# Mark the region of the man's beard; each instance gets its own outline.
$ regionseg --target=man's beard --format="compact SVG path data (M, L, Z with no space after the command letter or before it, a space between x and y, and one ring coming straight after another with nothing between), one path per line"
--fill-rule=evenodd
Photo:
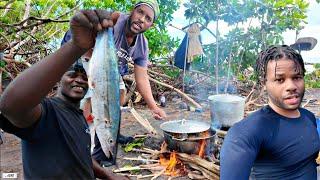
M142 31L138 33L132 32L131 30L132 24L133 26L132 19L132 15L130 15L127 22L126 26L128 26L126 28L131 32L137 35L140 34L144 33L146 30Z
M287 110L297 110L300 106L302 102L304 96L305 90L302 91L304 92L298 93L300 99L299 99L300 101L297 107L290 107L290 105L284 103L284 100L281 96L281 100L280 98L276 98L273 96L269 94L268 95L270 101L272 101L272 103L282 109Z

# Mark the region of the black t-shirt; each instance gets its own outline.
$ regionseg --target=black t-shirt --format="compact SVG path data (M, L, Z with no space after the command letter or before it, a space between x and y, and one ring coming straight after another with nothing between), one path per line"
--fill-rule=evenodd
M316 127L316 120L314 115L310 112L304 109L300 108L300 118L288 118L278 114L268 106L266 106L251 115L247 118L237 123L229 130L222 147L220 159L221 167L221 180L228 180L236 179L238 180L251 178L252 179L301 179L306 180L317 179L316 162L315 162L320 146L320 142Z
M89 129L81 110L75 108L71 105L56 97L54 98L44 99L41 104L42 106L42 110L41 119L31 127L22 129L16 127L3 117L1 119L0 124L0 128L21 138L22 150L22 156L25 179L90 179L94 179L90 150L91 142Z

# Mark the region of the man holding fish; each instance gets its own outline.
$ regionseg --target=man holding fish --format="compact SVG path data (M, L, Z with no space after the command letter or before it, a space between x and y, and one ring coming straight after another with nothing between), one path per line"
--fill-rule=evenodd
M166 113L162 109L157 106L152 94L147 72L148 54L148 44L147 40L144 36L143 33L151 27L159 14L159 7L156 0L143 0L137 2L129 15L118 12L114 12L110 13L108 18L114 22L109 26L113 28L113 32L115 44L117 51L116 53L119 60L119 70L121 76L128 74L128 63L133 61L134 65L134 73L138 91L139 91L156 119L162 119L166 117ZM95 144L93 152L93 157L100 163L106 165L110 165L110 157L105 148L101 148L101 142L105 143L107 137L103 137L95 134ZM88 117L91 113L91 93L90 90L86 97L83 108L85 117ZM88 63L92 55L92 48L82 57L83 63ZM121 105L123 105L125 94L125 87L121 77L121 82L120 86L121 92ZM118 137L119 143L125 143L129 139L121 135ZM68 31L63 40L65 42L71 39L72 34ZM96 133L102 134L100 131ZM93 116L99 116L94 114L93 114ZM97 131L99 128L95 127Z
M72 40L66 43L54 53L46 57L19 75L6 89L3 93L0 100L0 127L7 132L14 134L22 139L22 155L24 171L24 179L93 179L97 178L106 179L128 179L114 174L100 166L91 156L90 151L91 141L89 129L81 110L79 109L80 101L84 96L88 89L88 81L86 73L79 62L73 63L94 46L96 36L98 32L108 27L112 26L113 22L109 19L109 15L106 11L98 10L81 10L70 21L70 28L73 35ZM45 98L49 92L60 79L56 97L51 98Z

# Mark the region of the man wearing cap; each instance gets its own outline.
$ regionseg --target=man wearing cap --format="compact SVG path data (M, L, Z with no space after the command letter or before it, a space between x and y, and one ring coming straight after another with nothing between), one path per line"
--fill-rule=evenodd
M156 119L161 119L166 117L166 113L162 109L157 106L152 94L147 72L148 56L149 51L148 46L148 42L143 33L151 27L159 14L159 7L156 0L144 0L137 3L129 15L118 12L112 12L109 17L114 24L109 26L114 28L114 40L117 51L117 55L119 60L119 71L122 76L128 74L128 63L134 61L134 73L138 91L142 96ZM108 160L102 151L100 143L97 137L95 137L95 146L93 152L93 156L99 163L107 165L108 164ZM90 94L84 104L90 106L84 106L84 113L86 117L91 112L90 105ZM91 58L92 50L90 50L82 58L85 63ZM72 34L68 31L63 39L66 41L71 38ZM122 85L121 95L121 99L124 99L125 95L124 90L126 86ZM125 139L124 137L119 139Z
M88 85L87 76L80 62L74 63L77 59L94 46L95 37L98 31L108 27L112 24L106 12L98 10L83 10L74 15L70 22L70 28L73 36L72 40L64 44L60 49L40 61L20 74L6 89L3 93L0 100L0 128L21 138L24 179L81 179L85 180L98 178L118 180L119 179L128 179L121 176L117 176L111 172L101 167L91 156L90 150L91 143L90 132L82 112L79 108L80 102L88 90ZM56 96L52 98L45 98L48 93L59 80L59 85Z
M158 4L156 0L144 0L137 3L132 11L129 15L118 12L113 12L109 14L109 18L113 21L113 24L109 26L114 28L114 40L117 51L119 62L119 69L121 76L128 74L128 62L134 62L134 72L138 90L146 102L149 108L153 114L156 119L161 119L166 117L166 113L162 109L157 106L152 94L147 72L148 57L149 51L148 46L148 42L143 33L151 27L158 16L160 11ZM84 63L87 63L90 58L91 58L92 50L89 50L83 58ZM63 42L67 42L72 36L69 30L64 37ZM125 95L122 90L122 100ZM84 108L85 113L86 115L88 110Z

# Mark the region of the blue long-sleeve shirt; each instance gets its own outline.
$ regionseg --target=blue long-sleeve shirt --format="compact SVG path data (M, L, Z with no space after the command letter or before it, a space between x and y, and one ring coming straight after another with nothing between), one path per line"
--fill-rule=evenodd
M221 151L220 161L221 165L221 180L235 180L250 179L282 179L317 179L316 164L315 160L320 148L320 142L316 127L316 120L314 115L310 112L302 108L299 109L301 116L298 118L289 118L279 115L268 106L266 106L255 112L247 118L234 125L228 132L223 144Z

